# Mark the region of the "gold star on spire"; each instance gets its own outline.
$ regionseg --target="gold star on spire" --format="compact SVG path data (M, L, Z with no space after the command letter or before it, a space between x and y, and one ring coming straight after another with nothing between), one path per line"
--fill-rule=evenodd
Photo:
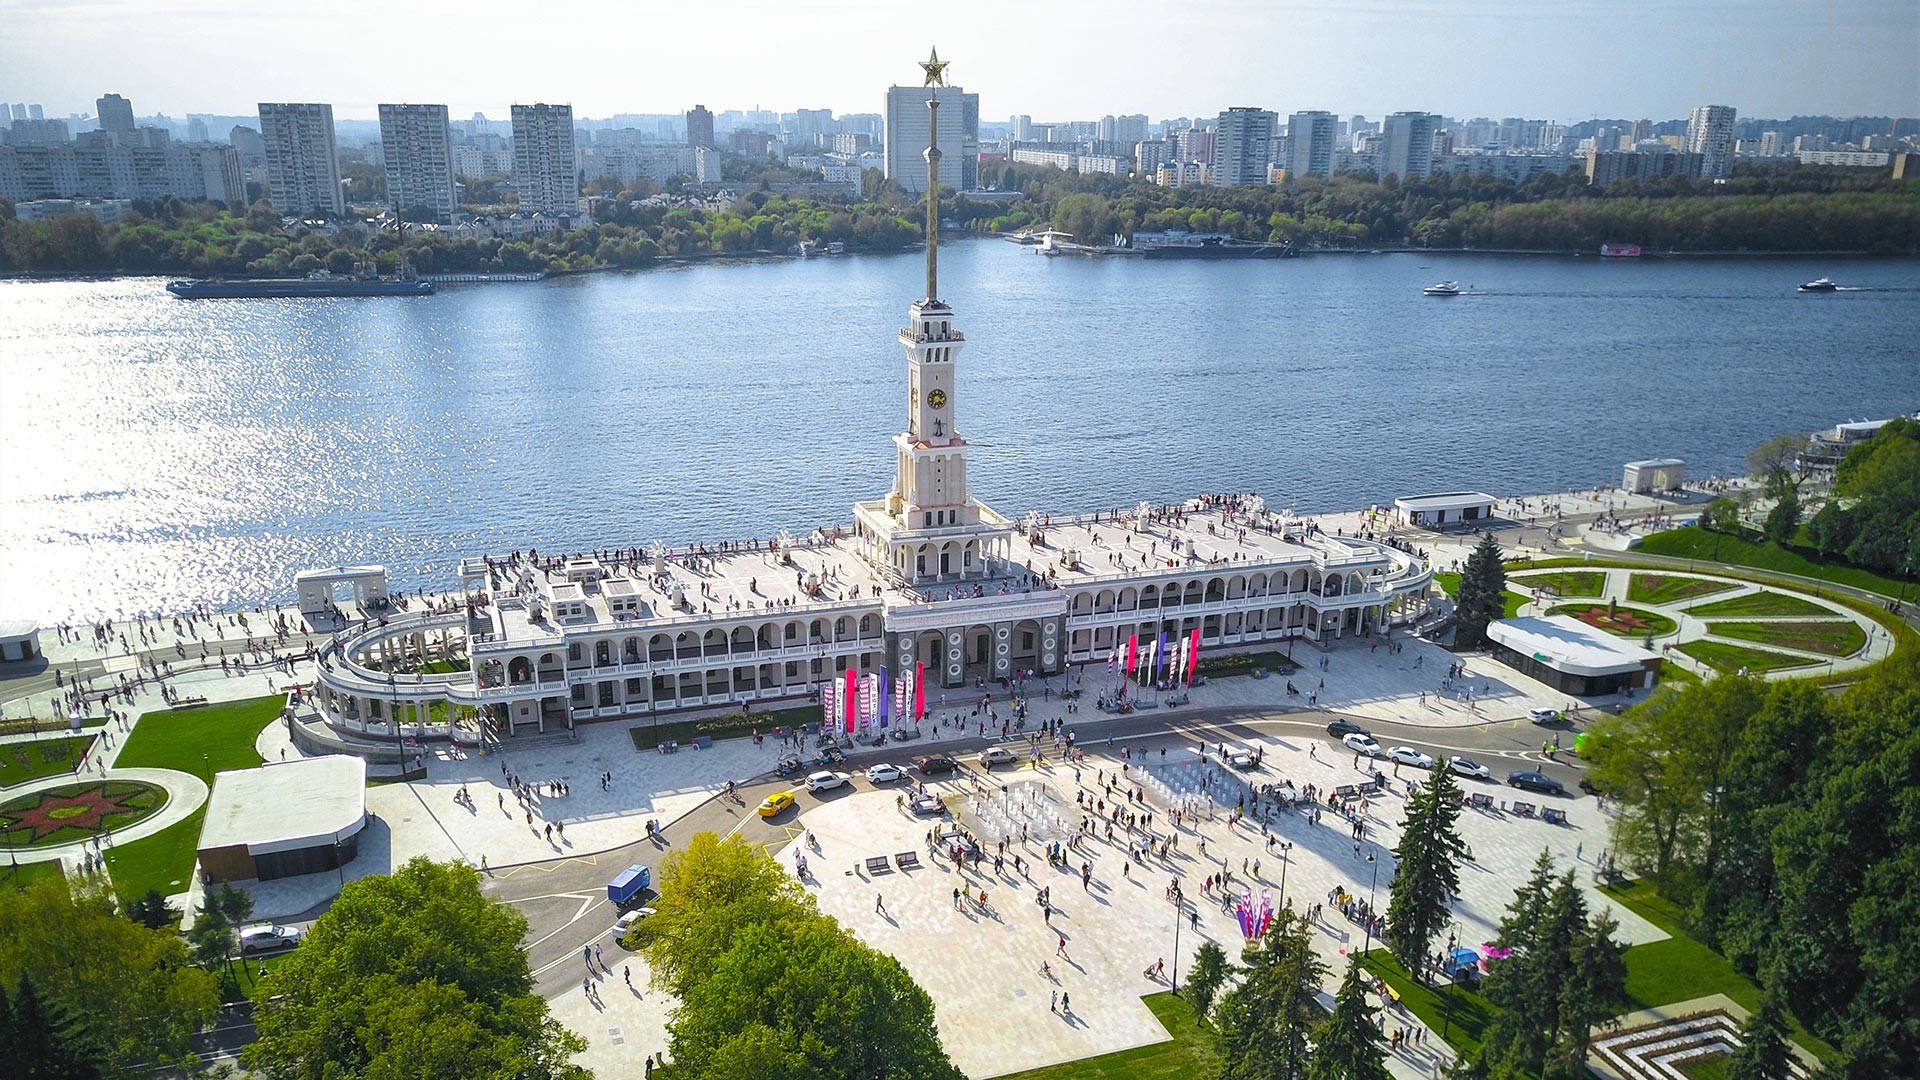
M929 60L919 63L925 73L925 81L923 85L927 87L944 86L945 82L944 69L948 66L946 62L940 61L937 55L937 48L930 50Z

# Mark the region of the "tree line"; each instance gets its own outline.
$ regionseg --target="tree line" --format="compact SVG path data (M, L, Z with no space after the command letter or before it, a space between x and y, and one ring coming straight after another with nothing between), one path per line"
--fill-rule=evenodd
M1016 207L962 199L952 216L978 228L997 232L1049 226L1095 244L1117 234L1174 229L1229 233L1242 240L1321 248L1414 246L1596 251L1602 243L1636 243L1652 251L1842 251L1909 253L1920 247L1920 186L1874 171L1782 166L1745 167L1723 184L1694 182L1684 176L1593 187L1581 173L1545 174L1517 183L1481 176L1440 173L1422 180L1355 174L1291 179L1282 185L1167 188L1118 176L1069 174L1046 166L1004 162L982 165L984 182L1025 195Z
M1590 729L1591 780L1618 803L1612 843L1620 861L1650 876L1660 893L1687 912L1692 931L1769 989L1767 1009L1784 1008L1841 1051L1842 1059L1823 1068L1820 1080L1888 1080L1909 1075L1920 1054L1920 814L1920 656L1903 650L1838 697L1806 681L1723 675L1706 683L1663 691L1622 716L1601 719Z
M405 262L417 273L566 271L645 266L662 257L786 252L799 242L842 243L854 251L894 251L919 243L923 229L910 212L890 202L839 202L786 198L753 190L726 208L635 206L632 200L609 200L582 227L521 240L370 229L363 223L344 224L332 232L298 227L287 233L276 211L262 203L237 214L216 203L170 199L137 201L118 223L108 225L85 213L28 222L18 220L9 204L0 199L0 270L19 272L298 276L323 269L342 275L368 269L391 275Z

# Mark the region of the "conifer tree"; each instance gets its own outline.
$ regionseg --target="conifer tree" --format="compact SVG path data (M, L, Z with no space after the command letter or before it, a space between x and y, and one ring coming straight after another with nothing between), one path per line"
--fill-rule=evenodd
M30 975L23 973L18 990L8 1008L6 1040L0 1053L17 1072L5 1073L35 1080L97 1080L101 1075L95 1052L80 1026L68 1011L51 999L42 999Z
M1777 978L1773 969L1769 969L1758 1006L1740 1027L1740 1044L1728 1061L1726 1073L1730 1080L1789 1080L1789 1069L1792 1056L1787 1044L1788 1033L1785 1013L1780 1000Z
M1385 938L1394 955L1415 978L1424 979L1428 950L1450 917L1451 905L1459 890L1459 863L1465 849L1456 825L1461 811L1460 789L1449 770L1437 763L1426 785L1418 788L1407 804L1403 835L1393 851L1397 868L1390 885Z
M1469 556L1459 582L1455 613L1455 647L1465 649L1478 648L1485 640L1487 626L1504 615L1505 574L1502 549L1491 533L1484 534Z
M1389 1080L1383 1039L1374 1019L1376 1011L1366 1000L1366 983L1361 972L1360 957L1354 956L1336 995L1334 1009L1329 1019L1317 1029L1312 1061L1307 1073L1307 1080Z

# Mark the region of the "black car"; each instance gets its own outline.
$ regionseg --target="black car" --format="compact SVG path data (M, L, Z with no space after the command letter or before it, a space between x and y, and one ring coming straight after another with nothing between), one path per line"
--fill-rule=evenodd
M1326 725L1326 729L1329 735L1340 738L1348 734L1372 735L1370 731L1357 723L1343 719L1335 719Z
M1522 789L1550 795L1563 796L1567 794L1565 787L1558 781L1538 771L1515 771L1508 774L1505 781L1510 785Z
M913 764L918 771L926 775L935 775L955 772L959 767L958 762L950 756L944 755L929 755L914 759Z

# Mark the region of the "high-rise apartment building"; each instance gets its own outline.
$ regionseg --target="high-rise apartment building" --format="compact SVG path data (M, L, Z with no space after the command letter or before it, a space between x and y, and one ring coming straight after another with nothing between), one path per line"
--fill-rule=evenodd
M97 99L97 113L100 130L110 133L130 143L135 134L135 120L130 100L118 94L108 93Z
M922 154L928 143L928 97L939 102L940 183L962 191L977 187L979 95L967 93L958 87L890 86L886 94L884 162L886 177L897 181L904 190L918 194L926 187L926 164Z
M1175 137L1175 158L1181 161L1201 163L1211 165L1215 162L1217 147L1217 133L1211 130L1195 127L1189 127L1178 132Z
M1268 166L1274 159L1274 140L1277 115L1272 111L1251 107L1232 107L1220 113L1217 120L1217 137L1214 176L1214 183L1224 187L1267 183Z
M578 211L580 192L576 160L573 118L570 105L541 104L511 106L513 172L521 210L572 215Z
M1686 133L1686 151L1701 155L1701 179L1722 179L1730 174L1734 156L1734 133L1736 110L1732 107L1720 105L1698 106L1691 110Z
M1434 115L1421 112L1397 112L1386 118L1383 129L1381 176L1395 175L1405 178L1425 179L1431 172L1434 135L1436 126Z
M1331 176L1337 139L1338 122L1333 113L1322 111L1301 111L1289 116L1286 166L1289 176Z
M331 104L309 103L259 103L260 135L264 145L270 202L281 211L291 214L345 214L345 207Z
M702 104L698 104L686 112L687 144L694 147L716 147L715 137L714 114Z
M378 108L389 206L402 215L415 214L423 208L434 220L449 221L457 208L447 105L439 104L382 104Z

